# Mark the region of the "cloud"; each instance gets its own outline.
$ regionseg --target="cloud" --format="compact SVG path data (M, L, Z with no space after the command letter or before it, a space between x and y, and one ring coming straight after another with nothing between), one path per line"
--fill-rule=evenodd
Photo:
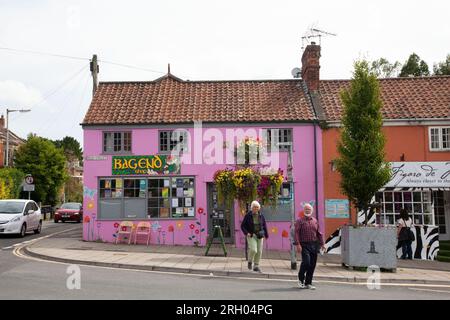
M0 103L9 107L14 108L28 108L40 102L43 98L41 92L37 89L31 86L27 86L22 82L14 80L5 80L0 82Z

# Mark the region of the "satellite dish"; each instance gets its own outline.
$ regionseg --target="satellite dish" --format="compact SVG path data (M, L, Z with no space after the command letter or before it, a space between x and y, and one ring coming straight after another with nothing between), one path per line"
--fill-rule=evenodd
M296 68L292 69L291 73L294 78L300 78L301 74L301 69L299 68Z

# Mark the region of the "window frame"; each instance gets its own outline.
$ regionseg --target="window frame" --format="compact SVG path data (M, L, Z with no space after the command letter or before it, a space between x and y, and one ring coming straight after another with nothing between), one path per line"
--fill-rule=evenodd
M272 130L278 130L278 135L277 133L278 141L279 142L290 142L291 144L291 148L293 148L293 128L264 128L264 130L263 134L265 138L267 141L266 148L267 152L271 152ZM287 146L279 146L278 151L281 152L287 152L289 151L289 147ZM281 141L279 140L286 140L287 136L289 140L290 137L290 141Z
M102 131L102 154L132 154L132 131ZM120 140L119 144L120 150L115 151L116 146L115 142ZM116 139L116 134L120 134L120 139ZM110 138L110 143L108 143L108 134Z
M181 141L173 140L172 141L172 137L174 133L182 133L184 134L179 137L183 137L183 141L181 145L181 150L177 151L181 153L185 153L189 152L189 134L188 130L184 129L173 129L169 130L158 130L158 152L161 154L170 154L174 151L175 147ZM167 142L163 144L162 143L161 139L162 139L161 135L166 133L167 137ZM166 146L167 149L165 150L162 149L162 145ZM172 143L174 144L172 147Z
M435 127L437 126L433 127L429 127L428 133L429 145L429 151L432 152L443 152L450 151L450 126L441 126ZM438 143L438 147L436 148L433 147L433 142L432 136L434 136L435 135L431 132L435 130L437 130ZM446 143L448 144L448 147L444 148L443 143L444 145L444 130L448 131L449 132L445 135L448 136Z
M397 204L400 208L404 208L410 206L412 210L408 210L408 213L413 220L414 225L436 226L436 219L434 209L434 205L431 191L420 190L402 191L390 191L380 191L376 193L376 201L381 203L380 212L377 212L376 217L376 224L383 225L397 225L400 212L396 207ZM393 224L387 222L387 217L393 217ZM430 223L425 223L425 216L427 216L431 219ZM410 199L406 199L404 195L410 193ZM420 201L416 200L416 195L420 194ZM421 222L416 222L416 218L420 217ZM416 208L417 204L421 208L420 212ZM400 196L400 200L396 200L396 196ZM429 212L426 212L425 207L429 208ZM389 195L389 199L385 200L387 195ZM378 201L380 196L381 194L381 201Z

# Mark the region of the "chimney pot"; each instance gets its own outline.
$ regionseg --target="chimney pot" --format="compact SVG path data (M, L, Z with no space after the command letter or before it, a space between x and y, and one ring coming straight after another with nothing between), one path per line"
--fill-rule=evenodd
M0 117L0 128L5 128L5 119L3 115Z

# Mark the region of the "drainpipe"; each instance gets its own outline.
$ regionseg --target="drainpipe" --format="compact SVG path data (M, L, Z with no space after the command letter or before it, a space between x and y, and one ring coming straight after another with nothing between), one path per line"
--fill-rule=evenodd
M316 214L316 218L319 222L319 210L318 191L318 177L317 158L317 139L316 126L317 122L315 119L313 123L314 133L314 167L315 177L315 195L316 211L315 209Z

